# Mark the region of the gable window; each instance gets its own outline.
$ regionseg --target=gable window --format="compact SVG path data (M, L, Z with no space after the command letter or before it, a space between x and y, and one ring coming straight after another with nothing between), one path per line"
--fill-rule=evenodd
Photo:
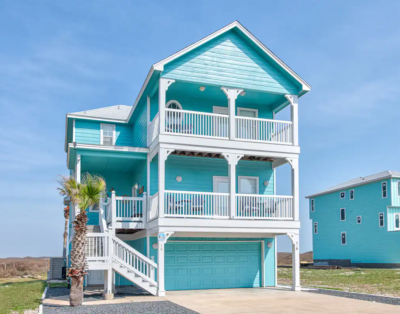
M345 208L341 208L340 211L340 219L341 221L345 221L346 219L346 210Z
M387 182L382 182L382 198L387 198Z
M311 212L314 212L315 208L315 204L314 199L311 199Z
M384 227L384 213L379 213L379 227Z
M340 192L340 199L344 199L345 197L345 192Z
M316 221L314 224L314 234L318 234L318 224Z
M357 216L357 224L361 224L362 222L362 217L361 216Z
M100 144L103 145L111 146L115 145L115 125L111 124L101 124L101 139Z
M349 195L350 193L350 200L354 200L354 190L350 190Z
M342 245L346 245L347 244L346 233L347 232L342 232L341 235L341 243Z
M173 111L166 110L166 123L167 129L170 128L173 130L177 129L180 130L180 127L182 119L182 113L176 111L181 110L182 110L182 106L178 101L174 100L169 100L166 105L166 109L172 109Z
M396 182L398 183L398 197L400 197L400 181Z
M396 213L394 216L394 230L400 230L400 213Z

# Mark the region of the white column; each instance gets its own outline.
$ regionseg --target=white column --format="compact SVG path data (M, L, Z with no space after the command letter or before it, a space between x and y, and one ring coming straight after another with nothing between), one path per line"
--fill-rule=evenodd
M168 155L174 151L174 150L164 148L160 148L158 154L158 184L159 208L158 213L159 211L158 217L160 218L164 217L164 202L165 180L165 162L167 159Z
M229 194L230 192L229 198L230 218L234 218L236 214L236 166L238 162L243 156L242 154L235 154L222 153L223 157L227 160L228 164L229 180Z
M106 300L110 300L113 299L114 295L113 294L113 272L111 268L108 268L110 269L104 271L104 280L105 278L104 285L104 297Z
M288 100L291 106L291 112L292 130L292 135L293 145L298 146L298 96L296 95L285 95L285 96Z
M244 90L240 89L237 89L221 87L221 88L226 95L228 99L229 113L229 136L230 140L234 140L236 135L235 127L236 123L235 118L236 114L235 112L236 106L235 102L237 98L237 96Z
M286 160L289 162L292 168L291 175L292 192L293 200L293 213L294 219L295 221L299 221L299 171L299 160L296 158L287 158Z
M111 207L111 224L109 227L109 233L113 236L115 236L116 230L116 225L115 227L116 221L116 196L115 191L112 191L111 200L111 204L110 209Z
M300 263L299 238L299 234L288 234L288 235L292 242L292 290L295 291L301 291L300 278Z
M147 255L147 257L150 258L150 236L149 231L150 230L146 229L146 245L147 251L146 249Z
M159 81L159 105L160 129L159 134L164 134L165 132L165 115L166 97L166 93L170 85L176 81L169 79L160 78Z
M151 123L150 118L150 101L151 101L149 96L147 96L147 146L150 146L151 142L150 135L150 121Z
M150 196L151 198L150 189L150 180L151 170L150 172L151 161L149 157L149 155L147 155L147 190L147 211L149 214L150 206ZM147 215L147 219L146 223L148 223L149 219L149 215Z
M157 275L158 292L158 296L165 296L165 250L164 243L159 240L158 241L158 246ZM159 236L158 239L160 238Z

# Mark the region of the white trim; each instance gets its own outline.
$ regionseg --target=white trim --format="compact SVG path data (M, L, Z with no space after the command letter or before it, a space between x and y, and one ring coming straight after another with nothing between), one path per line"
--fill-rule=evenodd
M311 206L310 210L311 212L315 212L315 199L311 199L310 202L311 202Z
M356 223L358 224L362 224L362 216L360 215L359 214L356 218ZM360 219L360 223L359 221Z
M258 109L246 108L241 107L237 107L237 116L243 117L251 119L257 119L258 117ZM240 116L240 111L251 111L256 113L256 116L254 117ZM270 119L264 119L267 120L272 120ZM288 122L290 121L286 121L284 122ZM263 118L262 120L264 120Z
M388 186L387 181L383 181L381 184L381 192L382 198L387 198L388 190ZM383 194L383 187L385 183L386 194L387 195L383 196L384 192Z
M378 218L379 218L378 222L378 226L381 227L385 227L385 216L384 212L380 212L379 214L378 212ZM382 219L383 223L383 225L381 225L381 224L381 213L383 217Z
M400 197L400 181L397 181L397 197Z
M349 192L349 200L354 200L355 198L355 190L353 189L352 188ZM351 197L351 193L353 192L353 197Z
M255 176L238 176L237 186L238 194L244 195L241 190L240 181L242 179L256 179L256 188L257 190L255 194L247 194L250 196L259 195L259 177Z
M77 143L75 148L86 149L102 150L119 151L124 152L122 151L131 152L148 153L150 149L146 148L139 147L119 146L111 146L92 144L79 144ZM73 144L71 143L70 142L69 147L69 148L73 148Z
M73 129L72 138L72 142L75 142L76 137L75 134L76 130L75 123L75 119L73 119Z
M111 119L107 118L103 118L87 116L83 116L71 114L67 114L67 118L81 119L88 120L105 121L108 123L109 122L119 123L126 124L127 122L127 120Z
M112 142L114 147L116 140L116 126L115 124L101 123L100 126L100 145L103 145L103 126L112 126L113 128L113 137Z
M318 234L318 222L314 222L313 228L314 226L313 230L313 234Z
M340 199L345 199L346 194L345 191L342 191L338 194L340 195ZM343 196L342 198L342 194L343 192Z
M347 245L347 236L346 232L341 232L341 240L340 238L341 245ZM342 238L343 233L345 236L345 243L343 243Z
M393 230L397 231L400 230L400 213L394 213L393 220L394 225L393 226ZM396 217L399 217L399 226L397 229L396 224Z
M219 181L226 181L228 184L229 186L229 176L213 176L213 193L223 193L221 192L216 191L217 183Z
M340 208L340 221L346 221L346 212L346 208ZM344 210L344 217L345 219L342 220L342 214L341 216L342 210Z
M278 285L278 266L277 249L277 236L274 236L274 241L275 253L274 251L275 255L275 287L279 286Z
M179 101L175 100L171 100L167 102L165 106L166 109L183 110L183 108ZM172 103L176 103L180 108L181 109L169 108L167 107Z

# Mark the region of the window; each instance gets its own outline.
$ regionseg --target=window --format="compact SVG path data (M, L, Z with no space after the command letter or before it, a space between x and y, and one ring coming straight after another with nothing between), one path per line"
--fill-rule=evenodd
M395 213L394 218L394 230L400 230L400 213Z
M341 243L342 245L346 245L347 244L346 233L347 232L342 232L341 235Z
M340 199L344 199L345 197L345 192L340 192Z
M180 129L179 128L182 118L182 113L177 112L173 111L166 111L167 127L175 129L176 128ZM182 110L182 106L181 105L178 101L174 100L171 100L167 102L166 107L168 109L178 110Z
M398 183L398 197L400 197L400 181L396 182Z
M314 199L311 199L311 212L314 212L315 210L315 206Z
M387 198L387 182L382 182L382 198Z
M318 234L318 224L316 221L314 224L314 234Z
M379 227L384 227L384 213L379 213Z
M94 204L94 205L89 207L89 212L98 212L99 210L99 204Z
M346 219L346 210L345 208L341 208L340 211L340 219L341 221L345 221Z
M257 177L243 176L239 176L238 178L239 184L238 189L240 194L258 194L259 192L259 178Z
M349 194L350 192L350 200L354 200L354 190L350 190Z
M115 125L109 124L101 124L101 140L100 144L103 145L111 146L115 145Z
M357 219L357 224L361 224L362 222L362 217L361 216L357 216L356 221Z

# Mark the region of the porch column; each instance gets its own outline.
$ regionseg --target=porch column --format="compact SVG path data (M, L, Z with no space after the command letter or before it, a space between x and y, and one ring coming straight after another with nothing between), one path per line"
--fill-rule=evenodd
M104 297L106 300L110 300L113 299L114 295L113 293L112 278L113 272L111 268L108 268L110 269L104 271Z
M298 146L298 96L296 95L285 95L285 96L288 100L291 106L291 111L292 131L292 138L293 144L294 146Z
M166 97L166 93L170 85L175 82L175 80L160 78L159 81L159 110L160 124L159 122L160 127L159 134L164 134L165 132L165 117Z
M167 159L168 155L174 151L173 149L160 148L158 154L158 198L159 202L158 217L160 218L164 217L164 201L165 181L165 162Z
M292 176L291 181L292 186L293 206L293 216L295 221L299 221L299 165L298 158L286 158L287 162L288 161L292 168L291 175Z
M292 290L295 291L301 291L300 278L300 263L299 242L299 234L291 233L293 234L288 234L288 235L292 242Z
M174 232L160 232L158 235L158 254L157 273L158 295L159 296L165 296L165 245L168 239L173 233Z
M227 160L228 164L229 180L229 198L230 218L234 218L236 214L236 166L238 162L243 156L242 154L226 153L222 153L223 157Z
M235 104L235 100L236 100L238 95L244 90L240 89L235 89L231 88L221 87L221 88L226 95L228 99L229 115L229 136L230 140L234 140L236 136L235 125L236 125L235 116L236 116L235 111L236 106Z

